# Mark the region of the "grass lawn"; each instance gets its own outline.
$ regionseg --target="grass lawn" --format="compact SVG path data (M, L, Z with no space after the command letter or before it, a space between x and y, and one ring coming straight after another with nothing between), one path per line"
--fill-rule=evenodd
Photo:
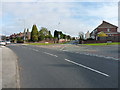
M120 42L114 42L112 43L95 43L85 44L81 44L84 45L120 45Z
M55 43L53 43L26 43L29 45L51 45Z

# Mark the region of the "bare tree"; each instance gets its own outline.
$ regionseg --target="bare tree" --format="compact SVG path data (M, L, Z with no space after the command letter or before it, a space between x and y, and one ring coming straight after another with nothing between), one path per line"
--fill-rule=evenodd
M82 43L84 39L84 33L83 32L79 32L79 44L83 44Z
M84 33L83 32L79 32L79 39L82 40L84 39Z

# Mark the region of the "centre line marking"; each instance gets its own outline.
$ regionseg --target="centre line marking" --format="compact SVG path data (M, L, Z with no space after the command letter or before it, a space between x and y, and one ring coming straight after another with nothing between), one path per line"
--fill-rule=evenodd
M66 59L65 60L67 61L74 64L85 68L95 72L105 76L110 77L109 75L99 71L91 68L83 65L70 60Z
M44 53L55 57L59 57L58 56L50 53L44 52Z

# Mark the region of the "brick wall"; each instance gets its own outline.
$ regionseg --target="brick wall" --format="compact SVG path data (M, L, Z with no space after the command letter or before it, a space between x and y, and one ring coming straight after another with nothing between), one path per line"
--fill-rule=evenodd
M83 41L83 44L94 43L107 43L107 40L102 41L90 40L92 41L88 40L90 41ZM111 41L114 42L120 42L120 40L118 41Z
M105 32L109 32L107 30L108 28L98 28L97 31L97 33L102 31ZM117 28L110 28L109 27L110 32L117 32Z

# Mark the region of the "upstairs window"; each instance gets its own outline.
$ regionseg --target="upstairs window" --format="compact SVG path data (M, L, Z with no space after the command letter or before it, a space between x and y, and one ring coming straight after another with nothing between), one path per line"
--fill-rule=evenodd
M110 32L110 29L108 27L107 32Z

